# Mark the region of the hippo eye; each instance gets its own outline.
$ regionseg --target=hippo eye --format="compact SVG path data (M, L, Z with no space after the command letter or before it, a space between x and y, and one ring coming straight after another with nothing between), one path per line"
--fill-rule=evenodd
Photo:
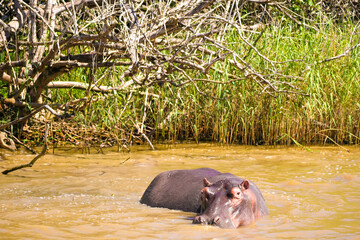
M241 192L239 191L235 193L235 195L236 197L240 197L241 196Z
M241 198L242 194L241 190L239 188L235 187L230 191L231 197L240 198Z

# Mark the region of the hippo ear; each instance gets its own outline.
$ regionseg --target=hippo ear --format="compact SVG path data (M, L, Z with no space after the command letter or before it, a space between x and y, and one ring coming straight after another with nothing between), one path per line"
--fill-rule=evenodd
M245 179L241 184L242 188L246 190L247 189L251 186L250 185L249 181Z
M205 178L204 177L203 182L204 187L207 187L211 185L211 183Z

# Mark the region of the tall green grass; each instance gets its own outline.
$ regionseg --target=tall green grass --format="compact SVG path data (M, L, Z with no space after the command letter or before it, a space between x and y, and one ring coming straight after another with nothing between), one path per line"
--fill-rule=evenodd
M330 62L318 63L328 58L339 55L358 43L360 34L359 25L337 26L330 24L323 24L318 32L300 27L294 27L292 23L284 22L276 26L270 26L256 46L271 59L279 62L291 59L304 59L299 62L291 62L277 65L278 69L288 75L303 77L298 79L279 79L298 87L300 91L310 96L306 96L295 94L278 94L275 98L261 92L261 88L252 80L244 80L228 85L215 85L203 84L202 89L206 89L216 97L223 97L224 93L231 93L231 98L220 101L205 97L196 92L192 86L188 86L180 90L180 100L169 108L181 114L171 116L171 125L177 125L172 128L173 133L162 135L163 139L176 140L172 136L184 135L184 137L192 137L198 140L211 140L224 143L259 144L288 144L298 142L304 144L335 143L348 144L359 143L360 129L360 50L356 49L347 56ZM219 81L226 81L226 72L239 76L243 75L229 65L225 63L215 65L221 72L213 72L213 79ZM252 51L247 59L260 70L267 68L268 64ZM171 99L176 97L171 93L177 90L170 91L168 86L157 90L164 96ZM238 49L240 55L245 55L246 48L241 45ZM229 41L241 42L233 36L229 36ZM154 116L161 116L160 112L154 112ZM160 108L162 115L165 108ZM158 129L163 127L156 125Z

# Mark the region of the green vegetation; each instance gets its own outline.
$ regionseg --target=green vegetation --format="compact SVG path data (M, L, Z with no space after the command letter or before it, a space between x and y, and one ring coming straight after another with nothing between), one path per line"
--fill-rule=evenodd
M100 128L105 128L118 134L122 128L128 133L136 134L138 130L135 126L140 126L144 117L144 108L146 108L145 124L147 131L153 141L174 141L188 139L199 141L212 141L224 143L257 144L289 144L298 142L302 144L319 144L323 143L356 144L360 143L360 48L356 48L346 56L331 61L321 62L326 59L343 54L350 48L358 43L360 27L349 24L340 26L329 23L322 25L319 31L297 26L292 22L284 21L267 28L256 46L274 61L281 62L291 59L298 60L276 64L276 68L280 69L288 76L302 76L298 78L286 78L279 74L278 81L297 86L300 94L283 92L274 96L261 92L262 88L254 81L243 80L227 84L210 84L206 82L197 83L200 89L206 89L209 95L219 98L230 93L231 97L221 100L199 94L193 85L177 88L169 84L151 88L147 97L145 88L136 93L130 94L115 93L94 103L84 112L77 112L75 120L89 126L95 124ZM227 74L238 74L238 71L226 62L216 64L212 80L217 81L227 81ZM266 69L268 64L254 52L250 52L248 59L259 69ZM235 36L226 36L228 40L233 42L234 49L242 54L249 49ZM173 76L173 78L180 78L183 76ZM245 32L248 38L252 35ZM70 99L63 99L64 103Z

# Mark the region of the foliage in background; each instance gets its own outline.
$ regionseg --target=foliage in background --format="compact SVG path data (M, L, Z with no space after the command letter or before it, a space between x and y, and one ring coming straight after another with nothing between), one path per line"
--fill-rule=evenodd
M360 94L358 90L360 86L360 35L358 3L354 1L334 1L290 0L280 4L261 4L257 1L241 1L229 6L239 9L227 9L228 13L241 25L241 36L230 24L222 31L215 32L213 38L228 48L227 50L244 61L244 71L240 71L233 58L215 62L207 75L187 67L183 71L168 72L166 81L156 81L152 84L136 84L125 91L115 88L124 83L123 75L127 67L113 66L107 69L78 68L61 75L56 81L73 81L84 83L102 82L112 90L105 93L73 88L57 89L47 88L43 99L45 103L65 104L75 100L87 99L81 104L76 104L69 112L74 116L69 120L53 119L53 143L70 142L75 144L91 142L105 143L110 145L144 141L148 138L152 141L169 141L173 142L185 140L212 141L223 143L258 144L316 144L323 143L358 144L360 133ZM25 130L29 139L36 135L34 120ZM14 108L7 108L3 111L5 123L12 119L5 119L11 112L17 114L23 110ZM196 52L195 56L204 62L211 61L212 55L200 55ZM181 57L190 59L194 51L189 48L184 51ZM257 77L250 78L256 74L271 80L271 84L266 84ZM211 51L217 51L216 44L207 42L206 48ZM8 97L8 85L3 85L2 91L3 99ZM220 16L224 9L220 8L206 9L215 12ZM38 122L52 118L50 114L43 114ZM183 32L177 34L177 38L183 34L184 40L188 40L192 37ZM161 54L171 56L171 49L162 49ZM80 46L70 54L81 53L84 48ZM2 52L0 57L6 60L6 54ZM190 78L190 84L173 84L187 82ZM272 87L277 91L270 91Z
M301 59L301 61L290 62L283 66L288 76L300 76L287 82L305 91L309 96L294 94L279 94L276 98L261 92L261 88L255 83L250 83L245 80L221 85L203 84L202 88L206 88L218 98L222 98L225 93L231 93L231 97L224 100L219 100L200 95L192 85L180 88L169 85L157 86L149 90L149 95L136 93L130 94L115 94L91 106L86 113L78 113L76 118L84 122L98 123L98 127L105 127L113 130L121 126L136 135L138 129L133 125L142 123L144 114L146 114L147 133L154 140L162 141L166 140L175 141L189 139L200 141L214 141L224 143L259 144L289 144L294 143L293 139L303 144L335 143L350 144L359 143L360 129L360 57L358 48L346 57L332 61L319 63L325 59L339 55L358 42L360 30L358 26L349 25L340 27L330 23L326 24L318 31L300 28L289 22L283 21L267 29L257 46L265 52L277 54L271 58L281 61L288 59ZM213 77L214 81L229 81L226 74L236 74L236 70L226 63L217 65ZM248 58L260 68L265 68L263 60L253 53ZM240 53L242 48L232 36L227 36ZM280 77L278 81L286 81ZM143 112L146 105L146 113Z

